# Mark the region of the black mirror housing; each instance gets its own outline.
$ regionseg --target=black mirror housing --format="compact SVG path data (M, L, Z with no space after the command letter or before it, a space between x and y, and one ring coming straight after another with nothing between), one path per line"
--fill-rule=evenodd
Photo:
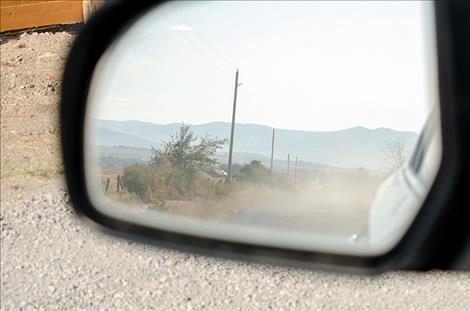
M470 224L470 199L466 192L469 177L470 141L470 58L470 46L467 31L470 27L470 4L463 2L435 2L440 106L443 150L441 166L429 193L415 220L401 241L390 251L383 255L370 257L343 255L279 248L253 244L233 242L215 238L206 238L152 228L116 219L105 215L95 208L86 190L84 160L84 122L88 92L95 67L100 58L114 40L144 13L160 3L152 1L113 1L102 8L89 20L75 40L65 66L61 102L61 135L67 186L74 210L99 228L107 232L128 238L173 248L204 254L255 261L350 272L373 273L397 269L470 269Z

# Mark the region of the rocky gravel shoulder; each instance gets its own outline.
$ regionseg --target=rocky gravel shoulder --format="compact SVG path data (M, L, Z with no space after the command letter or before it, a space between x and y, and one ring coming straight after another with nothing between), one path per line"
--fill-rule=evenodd
M404 310L467 310L470 303L470 273L436 271L424 273L397 272L374 276L355 276L239 262L195 255L128 241L99 232L84 223L72 212L66 191L61 187L53 191L43 192L17 202L15 207L1 210L1 310L201 310Z

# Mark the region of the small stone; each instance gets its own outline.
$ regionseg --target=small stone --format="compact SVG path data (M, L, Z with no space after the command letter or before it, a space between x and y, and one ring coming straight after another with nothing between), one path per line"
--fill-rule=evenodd
M30 304L29 304L25 306L24 310L27 311L33 311L38 309L34 306Z
M43 54L38 57L38 59L50 58L58 56L57 55L57 54L49 52L47 52Z

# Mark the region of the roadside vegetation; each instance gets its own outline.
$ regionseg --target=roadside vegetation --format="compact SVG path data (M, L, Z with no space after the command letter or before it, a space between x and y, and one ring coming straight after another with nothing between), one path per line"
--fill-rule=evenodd
M223 147L227 140L210 137L198 137L190 130L190 126L183 124L177 133L164 143L161 149L152 148L152 158L148 163L134 164L123 169L122 182L125 189L143 202L159 206L170 200L187 200L198 199L213 200L230 194L231 185L224 182L224 176L216 172L215 168L216 164L215 155L217 150Z
M110 198L126 203L146 204L149 208L165 209L183 202L195 201L202 202L215 202L223 200L238 193L245 192L250 188L263 186L288 187L287 180L278 176L271 176L270 170L265 167L260 161L254 160L244 165L234 164L232 168L233 178L229 183L226 173L226 165L218 163L216 159L216 154L229 140L208 136L200 137L196 136L189 125L183 123L176 134L172 135L168 141L164 141L161 148L152 148L151 160L145 163L134 163L123 168L120 174L122 189L118 192L111 191L106 193ZM115 189L117 185L113 184L109 188ZM102 187L106 187L105 182Z
M390 175L402 167L405 163L408 157L406 149L405 142L403 141L390 141L388 140L384 142L385 144L385 150L386 162L384 168Z
M242 209L262 206L276 198L284 200L299 200L303 204L312 200L366 207L383 176L376 175L361 167L354 170L341 170L332 168L328 171L300 169L294 173L292 167L290 176L279 171L272 172L257 159L244 164L235 163L232 167L232 180L227 180L227 165L216 160L217 151L224 147L228 140L210 136L197 137L188 125L182 124L176 133L163 143L160 148L151 148L151 160L128 165L118 171L120 186L109 172L102 172L110 182L101 184L106 188L105 194L111 199L138 207L143 207L185 216L219 219L236 213Z

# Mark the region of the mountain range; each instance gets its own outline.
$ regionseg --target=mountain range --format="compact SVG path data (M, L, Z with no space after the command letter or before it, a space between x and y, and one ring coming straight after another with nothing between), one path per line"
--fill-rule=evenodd
M293 162L297 156L299 160L337 167L350 168L364 167L370 169L377 169L383 167L387 159L385 141L393 142L400 141L404 142L407 151L411 153L418 138L418 133L407 131L399 131L387 128L370 129L361 126L335 131L308 131L284 129L275 129L274 160L287 160L288 153ZM92 124L92 145L112 147L157 148L161 147L162 142L170 139L171 135L176 134L181 123L160 124L138 121L125 121L103 120L93 119ZM236 123L234 141L234 153L257 156L261 158L270 159L273 127L261 125ZM191 126L191 130L199 137L207 135L220 138L229 138L231 124L226 122L213 122ZM219 158L228 155L228 143L218 152ZM247 161L246 155L243 159Z

